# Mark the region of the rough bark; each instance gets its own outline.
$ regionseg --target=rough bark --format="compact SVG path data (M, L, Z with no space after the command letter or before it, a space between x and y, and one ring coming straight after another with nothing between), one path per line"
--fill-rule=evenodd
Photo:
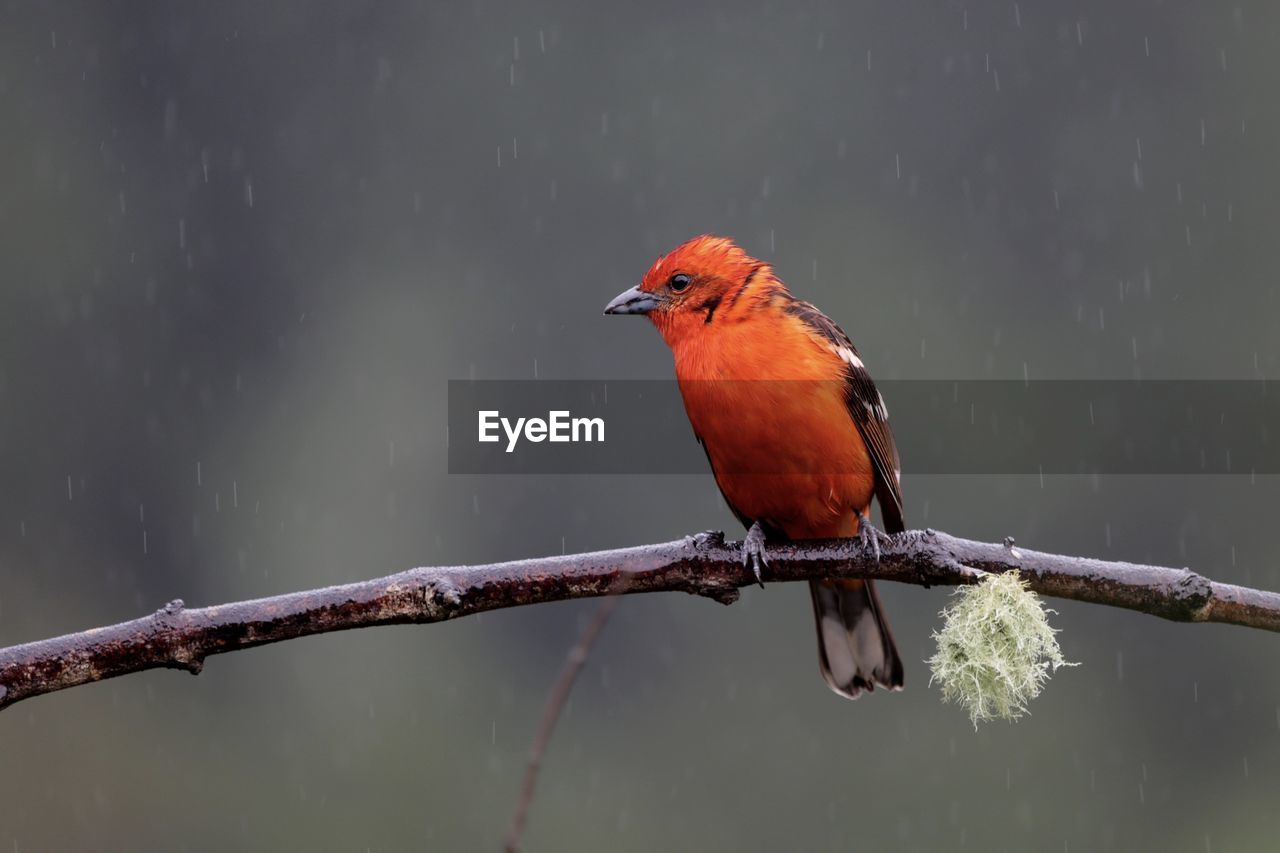
M140 619L0 650L0 709L32 696L157 667L199 672L208 656L309 635L379 625L438 622L500 608L605 595L625 576L625 594L679 590L732 604L740 588L756 580L742 563L740 548L717 533L706 533L676 541L605 551L464 567L417 568L374 580L202 608L186 608L179 599ZM908 531L883 547L878 562L852 539L768 545L767 583L831 577L866 577L917 584L952 585L976 582L984 572L1019 571L1033 590L1043 595L1126 608L1177 621L1220 622L1280 632L1280 594L1215 582L1188 570L1041 553L1006 543L982 543L931 531Z

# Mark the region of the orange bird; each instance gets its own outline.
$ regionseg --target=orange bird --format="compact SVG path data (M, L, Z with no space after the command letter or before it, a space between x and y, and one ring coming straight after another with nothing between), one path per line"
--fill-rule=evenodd
M878 555L878 532L869 524L869 504L876 498L888 533L904 531L899 461L883 401L847 334L813 305L793 297L769 265L752 257L726 237L698 236L656 261L639 285L620 294L604 309L606 314L647 314L673 351L676 373L689 420L729 507L748 530L743 551L759 578L765 538L776 540L857 536ZM833 691L851 699L880 685L895 691L903 687L903 667L872 580L834 580L810 582L822 674Z

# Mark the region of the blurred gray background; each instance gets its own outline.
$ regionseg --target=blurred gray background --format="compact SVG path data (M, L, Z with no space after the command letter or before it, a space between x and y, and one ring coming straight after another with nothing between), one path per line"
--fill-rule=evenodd
M447 378L667 378L671 356L648 324L599 312L664 250L698 232L730 233L845 327L879 378L1256 378L1280 373L1275 253L1280 9L1269 3L493 3L453 4L5 4L0 31L0 643L11 644L142 615L175 597L206 604L379 575L414 565L467 563L649 542L717 526L738 533L709 476L459 477L445 470ZM1058 674L1024 721L972 729L962 710L941 704L923 666L947 591L887 586L883 593L908 668L906 692L841 702L820 682L806 590L796 584L751 590L731 609L677 594L627 600L587 666L549 752L527 839L529 849L1269 850L1280 832L1280 637L1235 627L1175 625L1124 611L1056 602L1064 653L1084 665ZM152 672L35 699L0 716L0 850L496 849L510 815L533 728L567 647L596 605L580 602L495 613L450 624L334 634L212 659L201 677ZM1220 579L1280 588L1273 518L1280 484L1266 477L915 477L904 483L909 521L975 537L1012 536L1031 547L1191 566Z

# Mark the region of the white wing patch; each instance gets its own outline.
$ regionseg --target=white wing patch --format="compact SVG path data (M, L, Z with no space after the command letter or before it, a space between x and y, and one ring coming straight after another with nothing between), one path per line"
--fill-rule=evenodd
M844 361L856 369L864 369L864 363L852 349L846 346L841 346L831 345L830 348L834 353Z
M864 407L871 416L882 422L888 422L888 415L887 408L882 395L877 391L877 399L875 403L868 401L864 401Z

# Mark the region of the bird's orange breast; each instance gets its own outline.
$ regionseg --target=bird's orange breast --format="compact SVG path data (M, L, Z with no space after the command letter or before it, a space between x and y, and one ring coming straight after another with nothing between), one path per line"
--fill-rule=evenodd
M720 490L737 513L750 521L760 521L794 538L854 535L858 529L857 515L870 505L874 489L874 474L868 453L845 403L844 363L822 342L809 335L795 319L780 313L754 322L727 324L713 334L693 335L673 346L677 374L690 422L707 451Z

